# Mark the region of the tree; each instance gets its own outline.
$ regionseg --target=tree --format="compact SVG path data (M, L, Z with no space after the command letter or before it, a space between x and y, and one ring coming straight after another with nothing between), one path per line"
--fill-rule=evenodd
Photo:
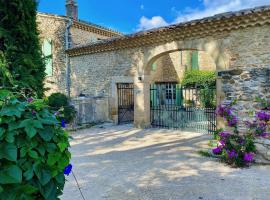
M42 56L41 48L39 42L36 20L36 12L37 4L36 0L0 0L0 86L5 87L12 88L18 91L25 91L29 95L33 95L42 98L44 91L45 65Z

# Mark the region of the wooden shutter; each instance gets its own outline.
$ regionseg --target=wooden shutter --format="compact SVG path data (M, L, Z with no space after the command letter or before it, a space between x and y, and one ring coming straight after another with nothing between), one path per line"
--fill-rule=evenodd
M152 70L155 71L156 71L157 67L157 63L153 63L152 66Z
M45 72L47 75L48 76L52 76L53 74L53 68L52 64L53 66L52 53L52 40L50 39L45 39L43 42L43 49L42 47L44 57L45 57L46 68Z
M176 87L176 105L178 106L182 106L183 105L183 101L182 88L180 84L177 84Z
M198 51L192 51L192 70L199 70L199 66L198 55Z

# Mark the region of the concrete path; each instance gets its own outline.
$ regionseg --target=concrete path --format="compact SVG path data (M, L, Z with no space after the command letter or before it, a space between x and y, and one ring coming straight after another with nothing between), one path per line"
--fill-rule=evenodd
M117 126L105 125L101 128L95 128L79 131L73 134L72 148L74 172L82 192L86 200L195 200L199 199L208 200L270 200L270 166L253 166L248 169L235 169L228 167L214 159L202 157L196 151L207 147L209 136L205 135L168 130L161 130L155 129L141 130L133 128L131 125ZM66 184L62 200L79 200L83 199L77 186L74 176L70 175Z

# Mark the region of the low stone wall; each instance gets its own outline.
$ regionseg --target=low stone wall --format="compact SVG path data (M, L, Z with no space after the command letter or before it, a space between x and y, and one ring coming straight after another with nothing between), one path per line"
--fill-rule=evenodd
M260 110L260 103L254 101L258 97L265 99L270 99L270 66L266 67L256 68L252 67L248 67L236 69L220 72L218 74L222 81L222 92L224 93L225 101L229 101L237 98L237 104L235 107L238 114L240 120L239 123L240 129L244 130L245 128L243 121L250 119L250 111L256 111Z
M80 97L82 98L77 98L72 100L72 103L75 107L77 112L77 116L75 120L75 124L78 125L84 124L97 123L109 121L109 115L108 110L109 112L109 107L108 98L106 97Z
M269 164L270 166L270 139L256 139L255 144L256 144L257 154L255 159L256 163L263 164Z

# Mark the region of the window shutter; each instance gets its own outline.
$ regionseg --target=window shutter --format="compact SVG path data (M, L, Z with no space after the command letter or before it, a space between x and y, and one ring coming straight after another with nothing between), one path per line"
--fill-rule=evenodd
M52 40L50 39L45 39L43 43L43 49L42 47L44 58L45 56L45 61L46 67L45 74L46 72L47 76L52 76L53 74L53 68L52 64L53 66L52 53Z
M178 106L182 106L183 105L183 101L182 88L180 84L177 84L176 87L176 105Z
M157 63L153 63L152 66L152 70L155 71L156 71L157 67Z
M199 68L198 55L198 51L192 51L192 70L198 70Z

